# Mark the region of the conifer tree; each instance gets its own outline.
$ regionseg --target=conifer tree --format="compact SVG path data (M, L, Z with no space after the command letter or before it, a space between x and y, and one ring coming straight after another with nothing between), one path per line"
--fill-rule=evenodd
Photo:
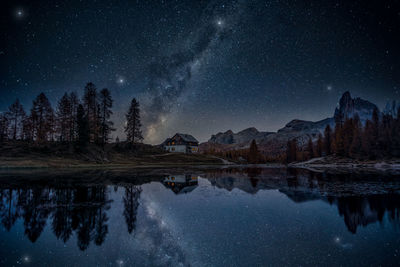
M140 114L140 110L139 103L135 100L137 99L133 98L128 112L126 115L126 121L125 132L127 135L127 141L133 143L141 141L143 138L141 130Z
M8 127L8 120L6 115L0 113L0 144L4 142L7 138L8 137L7 133Z
M76 93L72 92L69 96L71 108L71 113L69 131L70 129L70 142L75 141L77 137L77 127L76 123L77 115L77 110L80 103L80 102Z
M321 133L319 133L318 136L315 152L315 155L313 156L320 157L322 156L323 146L323 138Z
M250 146L249 153L249 163L254 164L258 163L259 161L259 153L257 145L255 140L253 139Z
M397 116L394 120L392 130L392 145L391 154L395 157L400 157L400 115L400 107L397 112Z
M100 119L101 121L100 128L101 144L103 145L107 143L110 138L110 135L111 131L116 130L112 127L114 122L110 121L110 116L113 114L111 109L113 104L113 101L109 90L105 88L100 91Z
M353 120L353 136L349 150L349 156L353 158L359 158L362 150L362 127L360 119L357 113L354 117Z
M326 155L331 155L332 153L332 131L330 125L328 124L325 129L324 132L323 149Z
M354 127L352 118L346 118L346 119L343 126L341 134L342 134L343 146L343 155L347 157L348 157L350 153L350 149L353 139L353 129Z
M297 140L295 139L291 139L293 140L288 140L287 144L286 155L287 159L286 160L288 163L293 162L297 160Z
M85 90L83 100L85 112L85 114L88 120L88 125L90 142L93 142L98 141L98 132L99 122L98 109L99 109L97 101L97 91L96 87L93 83L89 82L85 87Z
M72 109L69 95L66 92L58 103L57 112L56 110L57 118L57 130L59 134L59 140L62 142L71 140L70 136L71 132L70 130L71 124L71 120L73 120L72 115L71 117Z
M307 159L310 159L314 157L313 144L312 139L310 138L308 139L307 148L307 156L306 154Z
M11 137L13 140L20 139L22 135L22 125L25 115L26 115L22 105L20 103L19 99L16 99L14 103L10 106L8 112L7 111L7 116L10 128L11 128L10 131Z
M30 116L26 116L23 122L23 127L22 132L23 136L23 140L30 142L32 142L34 139L34 128L32 115L28 115Z
M340 114L338 114L335 119L335 123L334 140L334 146L335 154L339 156L344 156L345 152L344 149L343 123L343 116Z
M33 106L31 110L32 123L34 128L34 136L37 142L41 142L45 141L50 140L53 133L54 119L54 112L48 99L44 93L40 93L37 97L33 102Z
M83 106L79 103L77 110L77 117L76 121L77 129L77 138L78 144L81 148L82 147L86 146L89 141L89 135L88 128L89 128L87 116L85 115L85 111Z

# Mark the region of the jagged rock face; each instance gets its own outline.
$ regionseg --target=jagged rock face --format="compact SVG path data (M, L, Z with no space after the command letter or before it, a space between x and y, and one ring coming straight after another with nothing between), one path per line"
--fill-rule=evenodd
M337 119L340 115L343 119L346 118L352 118L357 113L361 121L364 122L372 117L372 114L375 108L379 111L376 105L366 100L359 98L352 98L349 92L345 92L342 96L339 101L339 106L335 108L334 119Z
M398 103L394 100L391 102L387 102L387 103L383 112L383 113L387 115L391 115L393 117L397 117L400 107L400 103Z
M343 118L351 118L358 114L362 123L371 118L374 109L378 109L376 105L360 98L352 98L350 92L345 92L339 100L339 104L334 113L334 117L321 120L316 122L300 120L296 119L291 121L275 133L267 132L260 132L254 128L249 128L235 134L230 130L224 133L220 133L213 135L209 141L200 145L200 150L206 151L212 148L219 151L223 151L248 148L250 141L255 139L260 150L272 154L280 153L286 149L286 145L288 140L296 139L299 145L305 145L310 137L314 142L318 137L319 133L323 134L325 128L329 124L333 130L335 124L335 120L340 114ZM399 105L394 104L388 106L388 113L395 114L394 111Z
M208 140L209 143L220 144L224 144L228 145L233 144L239 144L250 143L253 139L257 141L260 141L272 133L268 132L259 132L256 128L252 127L247 129L246 129L237 133L234 133L230 130L227 131L223 133L219 133L215 135L211 135L213 136Z

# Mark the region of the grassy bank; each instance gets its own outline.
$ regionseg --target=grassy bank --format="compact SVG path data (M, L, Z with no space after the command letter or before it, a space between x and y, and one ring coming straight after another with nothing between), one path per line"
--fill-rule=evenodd
M86 168L123 167L163 167L174 166L197 165L219 165L225 163L216 157L200 154L165 153L162 149L154 146L141 144L128 144L124 143L114 144L109 144L104 147L91 144L83 148L78 148L70 144L49 143L38 146L20 142L3 144L0 148L0 168L77 168L82 167Z

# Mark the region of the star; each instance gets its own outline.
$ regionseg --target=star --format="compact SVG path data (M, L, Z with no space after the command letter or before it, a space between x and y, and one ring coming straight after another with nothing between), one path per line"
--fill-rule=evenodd
M125 78L121 76L117 76L117 80L116 81L118 85L124 85L126 82Z
M15 15L17 19L22 19L24 17L25 13L23 9L20 8L15 11Z
M332 91L333 87L332 85L327 85L326 88L327 91Z

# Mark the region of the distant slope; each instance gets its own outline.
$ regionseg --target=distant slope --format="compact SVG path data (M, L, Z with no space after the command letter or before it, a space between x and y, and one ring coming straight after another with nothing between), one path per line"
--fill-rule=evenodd
M277 154L285 150L287 141L296 138L299 144L305 144L310 137L314 140L317 138L319 133L323 133L326 126L330 125L333 130L335 123L335 118L340 115L344 118L347 117L351 118L357 113L363 123L371 117L374 109L378 109L376 105L366 100L359 98L352 98L349 92L345 92L340 99L332 117L315 122L296 119L289 122L281 129L276 132L259 132L256 128L252 127L239 132L235 133L230 130L212 136L207 142L200 144L200 151L208 151L212 149L218 151L224 151L248 148L252 139L256 140L260 150L266 153Z

